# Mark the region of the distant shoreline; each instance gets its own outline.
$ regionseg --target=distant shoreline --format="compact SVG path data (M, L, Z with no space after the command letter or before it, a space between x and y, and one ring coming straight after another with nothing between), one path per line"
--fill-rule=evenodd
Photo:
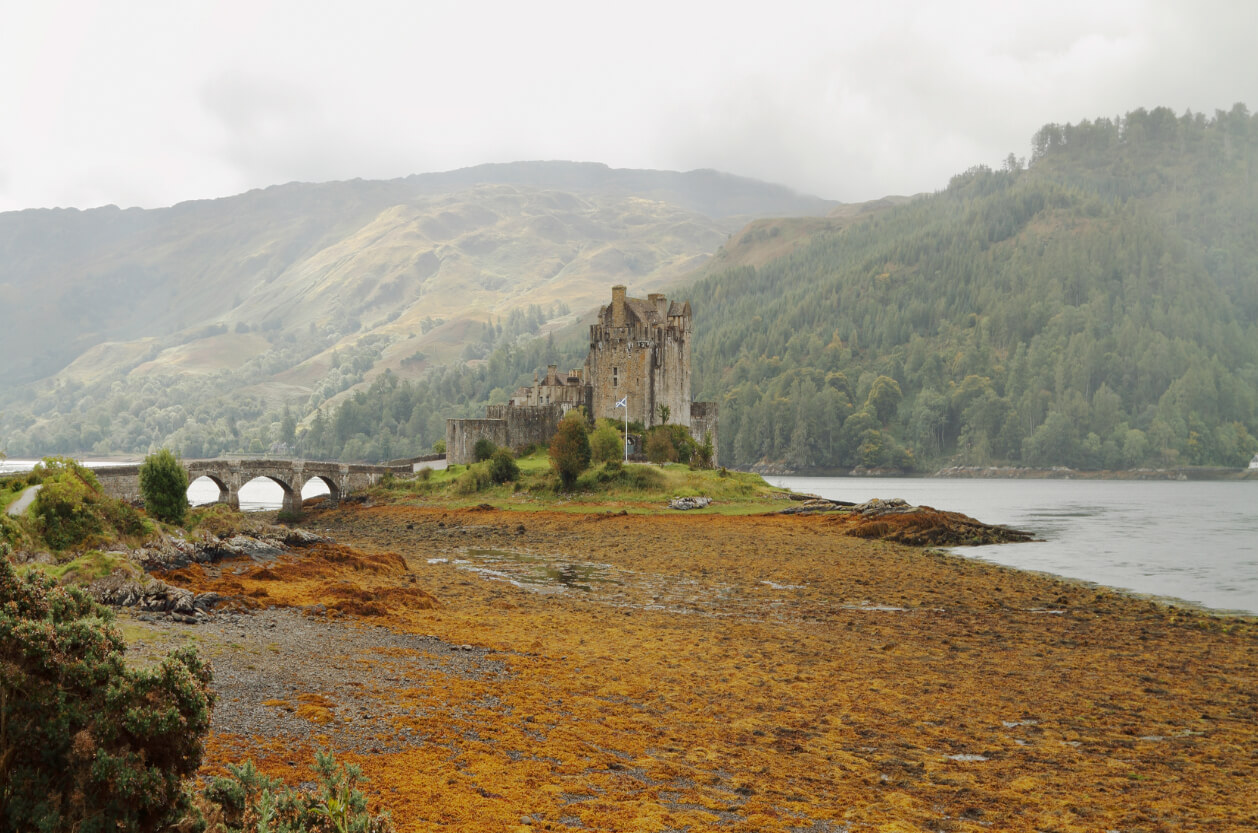
M1185 467L1165 469L1099 470L1080 470L1063 467L1039 468L1011 466L951 466L932 472L908 472L893 469L827 468L792 469L783 465L755 465L746 470L762 476L865 478L929 478L952 479L1087 480L1178 481L1233 481L1258 480L1258 469L1214 467Z

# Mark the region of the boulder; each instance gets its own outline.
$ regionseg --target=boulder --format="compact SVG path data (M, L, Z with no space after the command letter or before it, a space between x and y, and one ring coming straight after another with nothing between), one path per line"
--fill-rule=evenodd
M708 497L682 497L671 500L669 504L669 508L679 510L689 510L707 507L712 503L712 499Z

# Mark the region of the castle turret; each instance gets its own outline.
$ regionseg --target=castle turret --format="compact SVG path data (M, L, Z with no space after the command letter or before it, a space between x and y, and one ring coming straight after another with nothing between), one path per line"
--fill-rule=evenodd
M623 285L617 285L612 288L613 298L611 308L611 326L616 327L622 327L626 326L626 311L627 287Z

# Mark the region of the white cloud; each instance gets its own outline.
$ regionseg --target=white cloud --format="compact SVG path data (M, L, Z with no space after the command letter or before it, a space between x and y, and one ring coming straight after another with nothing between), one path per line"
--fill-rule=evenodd
M1211 112L1243 100L1258 108L1258 65L1246 41L1258 23L1258 5L1239 0L1018 3L891 0L879 4L787 1L772 4L656 2L611 6L577 2L501 3L414 3L395 0L329 3L135 0L125 5L76 2L24 4L0 32L0 153L8 182L0 182L0 209L51 205L166 204L293 180L388 177L494 161L543 158L603 161L616 166L718 169L785 183L799 190L850 201L942 187L951 175L976 163L996 164L1010 151L1024 156L1038 126L1161 105Z

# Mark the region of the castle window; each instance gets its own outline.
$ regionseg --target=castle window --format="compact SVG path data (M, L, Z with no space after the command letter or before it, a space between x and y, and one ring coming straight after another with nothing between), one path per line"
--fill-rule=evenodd
M613 366L613 387L618 386L618 368Z

